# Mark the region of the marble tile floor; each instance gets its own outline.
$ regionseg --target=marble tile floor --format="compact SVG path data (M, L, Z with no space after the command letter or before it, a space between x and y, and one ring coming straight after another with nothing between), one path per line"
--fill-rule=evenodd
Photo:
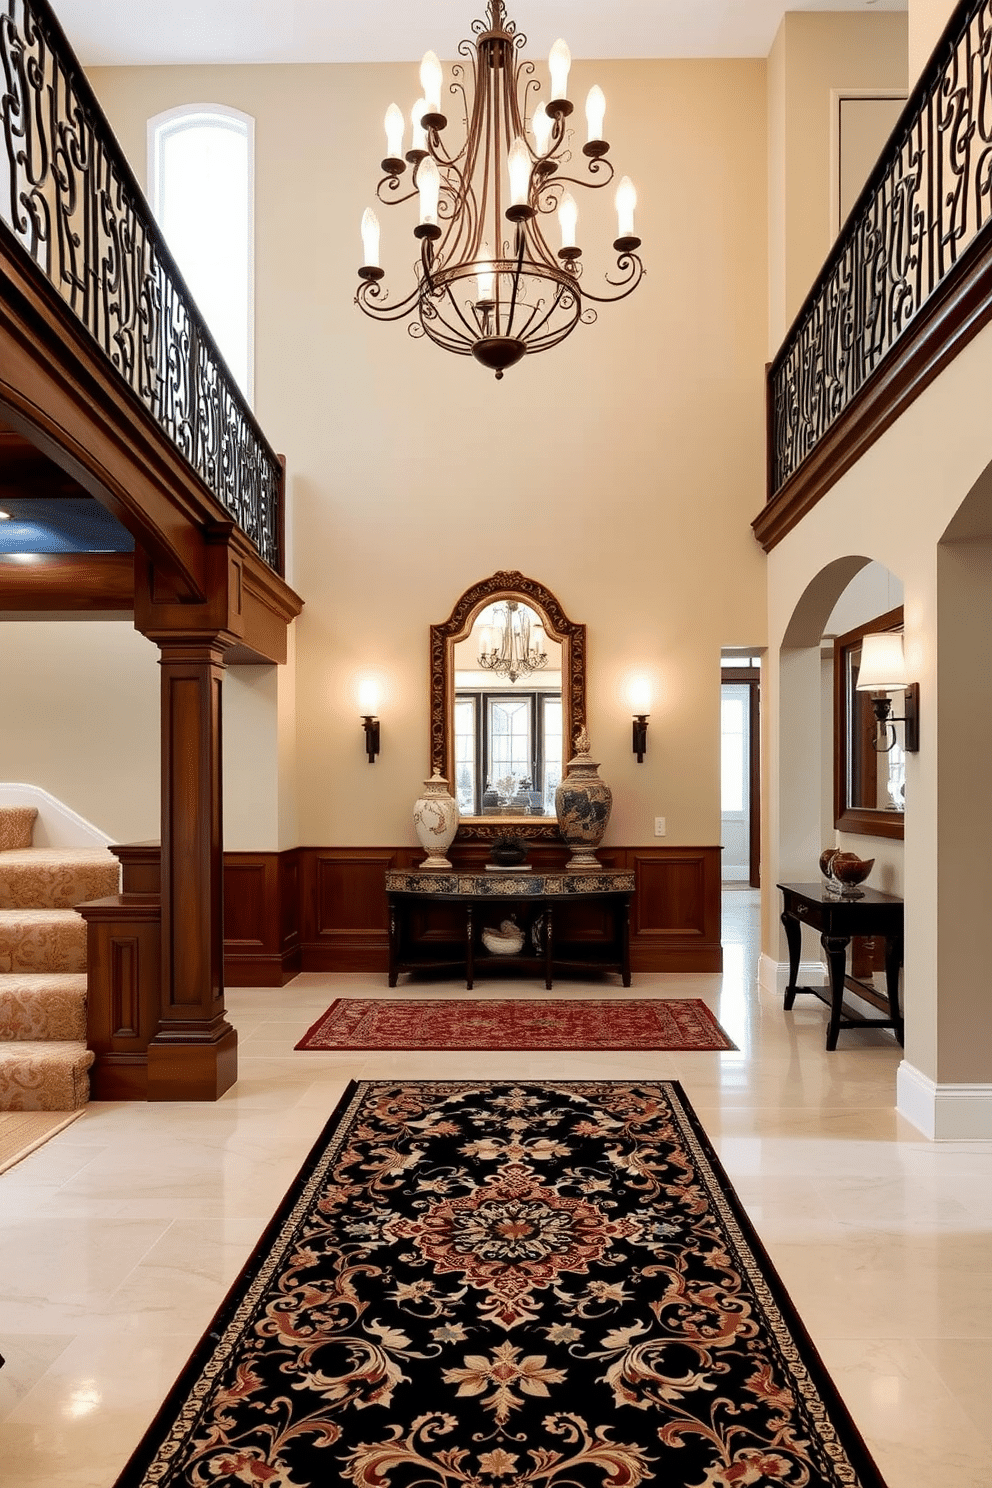
M559 983L551 994L522 983L482 985L469 995L454 982L385 988L382 975L301 976L283 990L231 990L227 1000L240 1036L240 1080L216 1105L94 1103L81 1119L0 1179L0 1408L1 1488L110 1488L351 1077L661 1077L681 1080L891 1488L989 1488L992 1476L992 1143L930 1144L892 1110L899 1049L886 1031L842 1034L837 1053L824 1052L825 1007L809 998L790 1014L757 986L757 895L736 887L725 894L723 975L640 975L626 995L703 997L740 1047L734 1053L293 1053L293 1045L334 996L608 996L604 982Z

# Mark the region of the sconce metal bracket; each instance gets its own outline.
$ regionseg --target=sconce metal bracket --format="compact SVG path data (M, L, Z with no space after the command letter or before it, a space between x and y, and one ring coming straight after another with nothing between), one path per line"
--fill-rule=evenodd
M649 715L645 714L634 715L632 726L632 743L633 751L636 755L638 764L643 761L647 745L647 728Z
M377 755L380 751L380 723L377 717L370 715L363 715L362 720L365 733L367 757L370 764L374 763Z
M904 748L907 753L919 751L919 684L913 681L904 688L904 715L900 717L891 715L892 701L886 694L872 696L872 705L878 727L877 737L871 741L876 752L889 752L898 740L894 725L900 722L904 724Z

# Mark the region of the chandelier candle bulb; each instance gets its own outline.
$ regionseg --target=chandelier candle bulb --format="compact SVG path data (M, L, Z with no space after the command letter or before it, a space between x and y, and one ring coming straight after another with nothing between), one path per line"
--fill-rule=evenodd
M571 53L565 41L559 38L552 46L549 56L550 88L552 101L563 101L567 99L567 84L571 61Z
M443 76L440 62L436 54L429 50L423 56L420 71L420 79L426 103L426 112L436 114L441 113L441 92Z
M412 137L410 154L415 152L420 155L427 154L427 134L422 122L424 116L428 111L427 101L421 97L414 106L411 113Z
M618 218L618 238L634 237L634 212L637 202L637 195L636 190L629 176L624 176L618 184L615 201Z
M558 210L558 215L561 234L561 246L563 250L574 249L576 245L576 233L578 214L577 204L571 193L566 191L563 195Z
M404 116L397 104L393 103L387 109L384 122L387 144L387 161L397 161L401 159L405 126Z
M421 163L418 174L418 187L420 195L420 225L437 225L438 217L438 208L441 182L440 173L434 159L428 155Z
M586 100L587 137L589 143L602 142L606 105L605 95L599 85L594 85L590 90Z
M536 152L538 156L545 156L548 152L553 126L553 122L548 114L543 102L537 105L531 120L531 128L535 143Z
M483 304L491 304L495 299L495 277L492 260L492 248L488 242L484 242L482 246L482 254L477 277L478 293L478 301Z
M531 154L525 140L517 136L510 147L508 159L511 199L511 206L527 206L528 202L531 174Z
M371 209L366 209L363 215L361 226L361 231L364 253L364 266L369 267L379 267L380 225L376 213Z

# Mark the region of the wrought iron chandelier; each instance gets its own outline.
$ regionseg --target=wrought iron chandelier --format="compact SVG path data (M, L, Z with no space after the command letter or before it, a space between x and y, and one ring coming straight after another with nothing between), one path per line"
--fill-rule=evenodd
M529 611L515 600L509 600L495 608L494 623L480 628L477 658L480 667L506 677L512 683L546 666L548 658L544 648L545 634L542 622L538 619L532 625Z
M572 161L567 82L571 58L563 40L551 49L549 100L542 101L534 63L517 59L527 40L507 18L503 0L488 0L486 19L473 22L474 39L465 39L457 50L470 62L454 64L449 90L464 108L465 138L459 148L449 147L441 104L443 72L435 53L426 53L419 72L424 95L412 109L412 144L403 156L405 116L394 102L386 113L387 152L376 194L382 204L394 205L420 197L420 221L412 230L421 245L416 284L404 300L392 303L384 290L379 255L380 226L374 210L366 210L362 223L364 257L356 303L375 319L396 320L415 315L408 328L414 337L426 336L448 351L473 356L499 378L524 356L556 346L577 326L597 319L593 304L623 299L635 289L644 272L634 228L635 189L627 176L617 188L617 277L604 276L605 292L593 293L582 284L581 249L576 242L578 209L570 187L602 189L615 178L603 132L606 99L598 86L591 89L586 103L587 141L581 148L587 163L582 178L564 173ZM545 227L550 216L557 215L561 241L556 250L546 240ZM411 189L404 192L401 177L412 167Z

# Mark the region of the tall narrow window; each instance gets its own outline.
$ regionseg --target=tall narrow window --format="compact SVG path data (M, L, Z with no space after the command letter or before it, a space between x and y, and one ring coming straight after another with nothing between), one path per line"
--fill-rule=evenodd
M149 193L155 215L197 305L234 376L250 403L253 396L253 118L218 105L199 105L170 111L149 120Z

